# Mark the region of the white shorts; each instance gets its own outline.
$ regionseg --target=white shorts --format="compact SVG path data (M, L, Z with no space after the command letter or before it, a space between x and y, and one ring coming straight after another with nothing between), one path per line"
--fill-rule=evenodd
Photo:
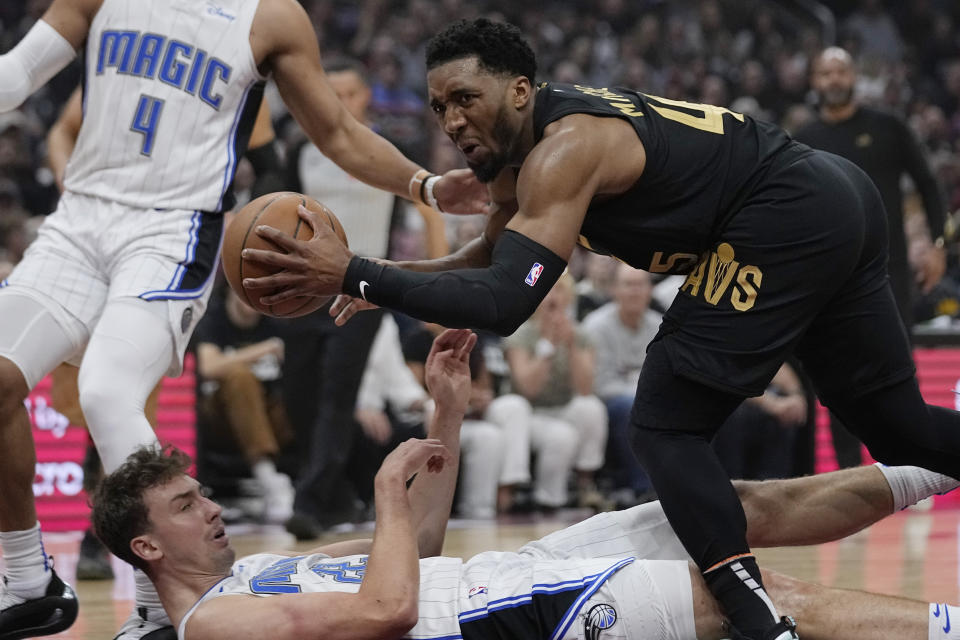
M23 259L1 286L41 302L76 344L85 345L109 300L127 297L162 302L168 306L169 325L175 353L167 375L179 375L185 349L197 322L205 310L212 286L222 238L223 215L186 210L141 209L99 198L67 192L61 198L58 208L41 225L37 239L30 245ZM82 357L82 348L64 357L76 365Z
M675 560L638 560L614 573L580 609L580 614L565 638L581 640L696 640L696 631L689 563ZM598 635L588 635L589 627L603 633Z
M531 637L530 620L537 620L541 631L547 630L551 640L599 640L619 638L623 640L695 640L695 620L689 558L667 522L659 503L650 503L619 512L603 513L525 545L516 553L484 552L465 561L460 585L459 618L463 638L471 640L487 637L514 638Z
M632 556L638 559L614 573L581 608L578 621L568 632L578 634L563 637L586 639L586 620L591 617L594 624L609 623L615 615L622 621L607 628L600 637L646 640L692 640L696 639L693 597L689 569L691 559L669 524L659 502L651 502L620 511L601 513L574 525L555 532L521 547L520 553L542 558L612 558ZM611 616L608 606L616 612Z

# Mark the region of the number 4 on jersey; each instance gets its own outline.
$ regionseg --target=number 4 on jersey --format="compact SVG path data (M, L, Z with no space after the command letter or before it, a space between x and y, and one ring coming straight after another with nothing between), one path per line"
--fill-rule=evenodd
M165 101L142 93L138 102L130 129L143 135L143 142L141 148L141 154L149 157L152 153L156 130Z

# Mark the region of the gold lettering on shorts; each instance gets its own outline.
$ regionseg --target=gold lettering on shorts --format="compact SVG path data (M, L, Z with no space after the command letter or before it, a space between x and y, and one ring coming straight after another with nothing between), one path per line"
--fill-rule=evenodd
M739 311L746 311L753 307L762 281L762 273L760 269L753 265L748 265L739 270L737 278L737 286L743 290L743 296L739 290L735 288L731 295L731 302L734 308Z
M734 249L727 243L721 243L711 255L704 296L708 303L715 306L727 289L740 264L734 260Z
M704 301L713 306L717 306L729 290L729 302L736 311L747 311L754 307L761 286L763 275L762 270L755 265L743 265L734 259L736 253L729 243L721 243L715 250L703 255L696 267L687 277L679 289L693 297L699 297L702 286Z
M664 252L658 251L653 254L649 268L647 270L651 273L682 273L686 272L694 265L698 262L699 256L691 253L678 253L670 254L664 262Z
M707 262L707 257L705 256L697 265L695 269L689 274L684 282L680 287L680 291L685 291L689 286L690 288L689 294L694 297L698 295L700 287L702 283Z

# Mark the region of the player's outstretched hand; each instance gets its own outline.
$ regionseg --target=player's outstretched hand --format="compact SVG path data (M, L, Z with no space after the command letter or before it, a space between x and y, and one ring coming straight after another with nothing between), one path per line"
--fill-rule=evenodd
M425 365L425 380L427 388L440 409L446 409L465 413L470 398L471 382L469 363L470 354L477 341L477 335L468 329L448 329L435 338Z
M256 233L279 247L278 251L245 248L242 253L243 259L282 269L274 274L258 278L245 278L242 285L254 295L272 290L271 294L260 297L260 302L265 305L275 304L299 296L332 296L340 293L346 269L353 255L336 234L329 224L316 213L300 205L297 214L310 226L314 233L313 238L307 241L298 240L283 232L268 226L257 226Z
M377 475L379 479L407 481L426 465L427 472L438 473L443 470L445 464L453 464L453 458L449 450L437 439L408 439L395 448L384 460Z
M489 193L485 185L478 180L471 169L454 169L443 174L434 186L434 194L442 211L447 213L466 214L488 213L490 200Z

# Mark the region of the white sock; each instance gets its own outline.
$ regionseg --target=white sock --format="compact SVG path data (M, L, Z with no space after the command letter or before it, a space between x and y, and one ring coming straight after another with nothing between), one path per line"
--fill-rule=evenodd
M163 607L156 589L147 575L141 570L135 568L135 607L138 609L142 607L146 607L148 611L147 620L166 626L172 624Z
M928 640L960 640L960 608L940 603L931 603L929 607Z
M950 477L915 466L897 466L889 467L876 462L876 467L881 471L888 482L892 491L894 504L894 512L901 510L933 495L938 495L946 493L960 486L960 482Z
M40 526L38 521L31 529L23 531L0 532L0 548L2 548L6 567L5 571L6 583L1 607L5 608L24 601L43 597L52 576L51 572L52 564L45 552L42 544Z

